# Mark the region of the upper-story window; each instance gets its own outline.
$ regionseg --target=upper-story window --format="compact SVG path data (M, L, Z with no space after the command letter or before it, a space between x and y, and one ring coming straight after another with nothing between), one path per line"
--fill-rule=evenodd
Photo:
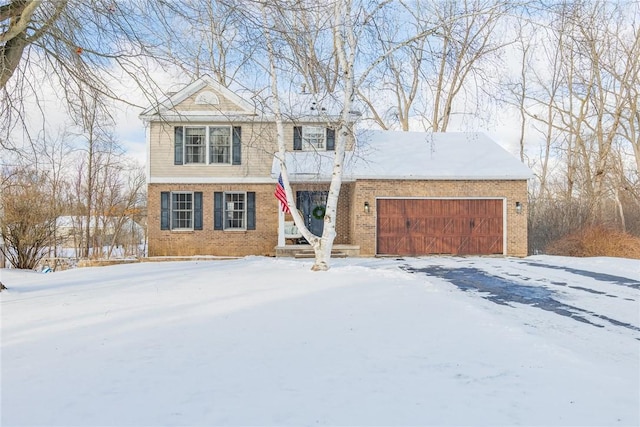
M302 126L302 132L303 150L325 150L325 128L321 127L313 126Z
M210 154L209 159L209 163L216 163L227 164L231 163L231 127L209 127L209 150Z
M174 164L178 165L193 164L224 164L241 165L241 128L228 126L178 126L174 128Z
M192 164L205 163L206 159L205 155L206 147L205 143L206 139L206 131L205 127L186 127L184 133L185 164Z
M313 151L330 151L335 149L335 131L330 128L326 128L319 126L294 126L294 139L293 144L294 150Z

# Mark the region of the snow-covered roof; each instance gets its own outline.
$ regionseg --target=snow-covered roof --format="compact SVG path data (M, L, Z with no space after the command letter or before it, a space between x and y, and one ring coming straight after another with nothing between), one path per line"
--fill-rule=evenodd
M349 181L364 179L495 180L529 179L534 175L529 168L483 133L438 133L383 131L366 131L357 138L355 150L346 152L343 179ZM296 152L287 152L285 160L291 181L330 181L333 168L333 152ZM275 158L272 167L272 176L277 177L280 171L279 160Z
M204 75L176 92L169 95L140 113L139 118L146 121L161 120L191 122L214 120L239 121L250 119L257 122L273 122L275 118L273 111L268 105L261 105L258 98L254 98L252 91L245 89L240 89L235 92L224 86L209 75ZM281 95L281 109L285 122L323 123L336 121L341 112L339 103L330 97L309 93L291 93ZM232 111L221 110L204 104L201 109L181 109L179 104L204 89L209 89L222 96L233 103L237 108Z

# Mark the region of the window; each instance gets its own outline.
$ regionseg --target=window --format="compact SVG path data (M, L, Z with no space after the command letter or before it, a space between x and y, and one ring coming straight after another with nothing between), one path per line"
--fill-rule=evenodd
M161 214L160 218L161 226L161 230L202 230L202 192L161 192Z
M209 146L210 144L209 153L210 151L209 163L213 164L216 163L220 163L227 164L231 162L230 158L231 156L231 129L228 127L209 127Z
M245 216L246 210L245 193L225 193L224 215L225 219L224 226L225 229L245 229Z
M242 156L241 153L241 127L223 126L178 126L174 128L174 165L197 164L223 164L240 165Z
M318 126L294 126L294 133L293 146L294 150L315 151L322 150L331 151L335 149L335 130L330 128L326 128Z
M309 126L303 126L302 130L303 150L325 150L325 128L321 127Z
M206 148L205 141L206 136L205 131L205 127L185 127L185 164L192 164L205 163L205 152Z
M171 219L171 229L193 229L193 193L172 193L171 196L172 201L171 206L171 210L172 214Z
M214 230L256 230L256 192L214 192Z

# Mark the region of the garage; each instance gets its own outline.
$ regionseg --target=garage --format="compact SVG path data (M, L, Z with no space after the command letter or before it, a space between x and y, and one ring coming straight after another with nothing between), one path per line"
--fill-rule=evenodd
M378 255L396 255L411 256L437 254L466 255L488 255L504 253L504 237L503 233L504 221L504 204L502 198L462 199L388 199L381 198L376 201L377 223L376 230Z

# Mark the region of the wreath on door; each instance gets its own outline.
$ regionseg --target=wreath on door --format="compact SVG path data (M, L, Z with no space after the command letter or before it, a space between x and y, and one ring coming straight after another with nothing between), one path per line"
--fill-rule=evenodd
M320 220L324 218L326 209L325 210L325 206L319 205L313 209L312 214L314 218Z

